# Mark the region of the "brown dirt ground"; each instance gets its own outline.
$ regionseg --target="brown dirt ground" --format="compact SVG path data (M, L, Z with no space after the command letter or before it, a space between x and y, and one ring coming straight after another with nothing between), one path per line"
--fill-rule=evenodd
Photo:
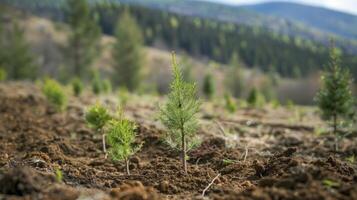
M340 141L340 151L335 152L333 146L333 138L329 136L317 136L314 132L314 128L322 125L313 111L304 113L298 120L294 118L294 112L286 109L242 109L233 115L228 115L219 107L205 106L202 112L202 127L199 133L203 140L201 146L189 153L189 174L185 175L181 169L178 153L169 148L161 140L164 130L155 119L155 107L153 102L141 103L131 102L126 109L127 115L138 123L138 142L144 142L143 148L131 161L131 176L125 175L124 163L114 163L109 159L105 159L101 149L101 138L85 125L83 118L86 105L96 101L95 97L72 98L66 111L57 114L48 104L36 86L28 83L8 83L0 85L0 199L122 199L126 200L165 199L199 199L286 200L357 199L357 165L345 159L357 153L357 139L351 137ZM201 197L201 193L217 174L222 174L207 191L205 198ZM101 101L106 102L110 108L115 106L115 99L108 97L101 97ZM63 182L56 182L55 169L60 169L63 173ZM146 101L144 97L135 97L140 102ZM219 115L211 113L223 113Z

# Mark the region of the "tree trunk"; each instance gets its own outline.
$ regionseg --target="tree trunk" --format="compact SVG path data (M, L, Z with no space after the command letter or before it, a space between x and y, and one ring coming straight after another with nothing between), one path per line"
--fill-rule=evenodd
M187 174L187 168L186 153L186 142L185 135L183 130L181 130L182 146L181 154L182 158L182 163L184 170L185 174Z
M337 116L338 115L334 114L333 119L333 130L335 138L335 151L338 151L338 141L339 143L338 138L338 132L337 128L338 130L337 123Z
M102 134L102 140L103 148L103 152L106 153L107 152L106 149L106 143L105 138L106 140L106 135L104 134Z
M126 167L127 176L128 175L130 175L129 160L130 159L125 159Z

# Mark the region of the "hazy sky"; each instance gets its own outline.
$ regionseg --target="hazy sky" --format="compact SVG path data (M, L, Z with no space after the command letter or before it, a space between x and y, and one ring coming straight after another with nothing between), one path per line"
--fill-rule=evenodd
M352 13L357 15L357 0L285 0L283 1L290 2L295 2L319 6L329 8L346 12ZM235 4L239 5L240 4L249 4L265 2L270 2L273 0L207 0L205 1L210 1L224 3Z

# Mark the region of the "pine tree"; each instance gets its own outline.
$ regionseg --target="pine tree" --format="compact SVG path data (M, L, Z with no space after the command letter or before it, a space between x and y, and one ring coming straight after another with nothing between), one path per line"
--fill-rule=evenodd
M236 53L234 53L231 59L229 68L226 73L225 78L225 84L226 86L229 90L232 95L237 98L241 97L244 89L244 85L243 81L244 77L243 76L241 66L240 68L238 57Z
M124 118L122 110L118 114L118 119L113 119L109 121L107 130L108 138L107 137L108 142L111 147L109 151L110 157L115 161L120 161L124 160L126 164L126 171L129 176L130 174L129 161L130 157L140 150L141 146L135 144L136 135L135 131L137 127L135 123L128 120Z
M250 92L247 99L248 104L253 107L261 107L265 104L265 100L266 101L264 96L254 87Z
M352 95L351 88L352 80L349 72L347 69L343 69L339 64L339 58L335 48L332 45L330 52L330 60L328 65L321 78L322 82L322 86L318 93L317 92L316 101L322 113L322 118L326 120L331 124L335 138L335 145L336 151L338 148L338 141L341 136L340 134L339 125L342 125L350 120L352 115L354 115L354 99Z
M22 79L30 79L32 80L36 78L37 74L37 70L38 68L35 62L34 57L31 53L30 47L25 38L24 34L24 30L18 25L15 20L13 23L6 31L4 27L0 30L0 49L6 49L6 51L1 50L0 61L0 65L6 72L9 79L21 80Z
M69 37L67 53L69 58L71 68L73 69L72 73L76 76L80 78L86 78L89 70L95 59L99 56L100 46L101 29L98 25L98 15L91 13L90 7L87 0L67 0L68 9L67 15L68 19L67 20L70 26L72 31Z
M102 134L102 138L103 152L105 153L105 157L107 156L106 151L106 145L105 141L106 141L105 137L104 128L108 122L108 121L112 119L112 118L109 113L109 112L105 107L98 103L96 103L96 104L90 107L87 111L85 115L85 119L89 126L93 128L98 134Z
M205 75L203 85L203 92L207 99L211 100L215 94L215 84L214 79L211 73L209 73Z
M160 119L163 124L169 131L166 139L169 144L174 148L180 149L182 162L185 173L187 173L187 164L186 160L187 156L187 152L197 144L197 140L195 140L196 132L198 128L198 123L197 114L200 108L200 102L196 98L196 84L184 82L182 74L176 62L175 54L173 53L172 57L173 69L173 77L174 79L170 86L171 90L170 94L168 96L168 100L165 106L161 108L160 113Z
M142 48L143 44L143 37L140 29L135 19L130 15L129 11L126 10L119 19L116 28L115 32L116 42L114 46L112 54L114 61L114 66L115 74L113 78L115 84L126 88L131 91L135 90L139 87L141 79L140 74L144 56Z

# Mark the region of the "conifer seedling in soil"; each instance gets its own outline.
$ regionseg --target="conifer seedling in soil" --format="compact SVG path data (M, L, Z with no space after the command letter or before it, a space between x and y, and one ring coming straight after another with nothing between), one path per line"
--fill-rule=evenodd
M136 131L136 125L135 123L124 118L123 111L119 109L118 115L118 119L113 119L109 121L108 126L107 132L108 136L107 140L111 148L109 150L109 154L113 161L125 161L126 169L127 174L130 175L129 161L131 156L141 149L141 145L137 145L135 142L136 136L135 129Z
M197 114L200 108L200 102L196 96L197 92L196 88L196 84L190 83L185 82L183 78L182 73L178 66L176 60L174 52L172 55L173 73L173 81L170 86L171 91L170 91L166 105L160 109L160 115L159 119L168 130L166 140L171 147L175 148L180 150L181 154L182 163L185 173L187 173L187 152L191 149L197 145L196 132L198 128L198 123Z
M89 126L95 130L98 134L102 134L103 152L106 153L105 135L103 131L103 129L104 127L111 118L111 117L108 111L105 107L98 103L97 102L94 106L90 107L86 113L85 118L85 119Z
M321 111L322 117L325 120L329 122L333 130L335 137L335 150L338 151L338 142L340 138L344 135L340 129L345 126L350 122L351 122L355 113L354 108L354 103L355 101L352 95L352 92L350 87L352 83L352 79L348 70L343 68L339 64L339 59L335 48L333 46L330 51L330 61L327 68L321 78L322 82L322 87L319 91L316 97L317 104Z
M55 80L50 79L46 79L42 88L42 91L45 96L52 106L54 106L57 111L62 111L66 107L68 99L61 85Z
M76 97L79 97L83 91L84 86L80 78L76 78L72 80L72 88L73 92Z

